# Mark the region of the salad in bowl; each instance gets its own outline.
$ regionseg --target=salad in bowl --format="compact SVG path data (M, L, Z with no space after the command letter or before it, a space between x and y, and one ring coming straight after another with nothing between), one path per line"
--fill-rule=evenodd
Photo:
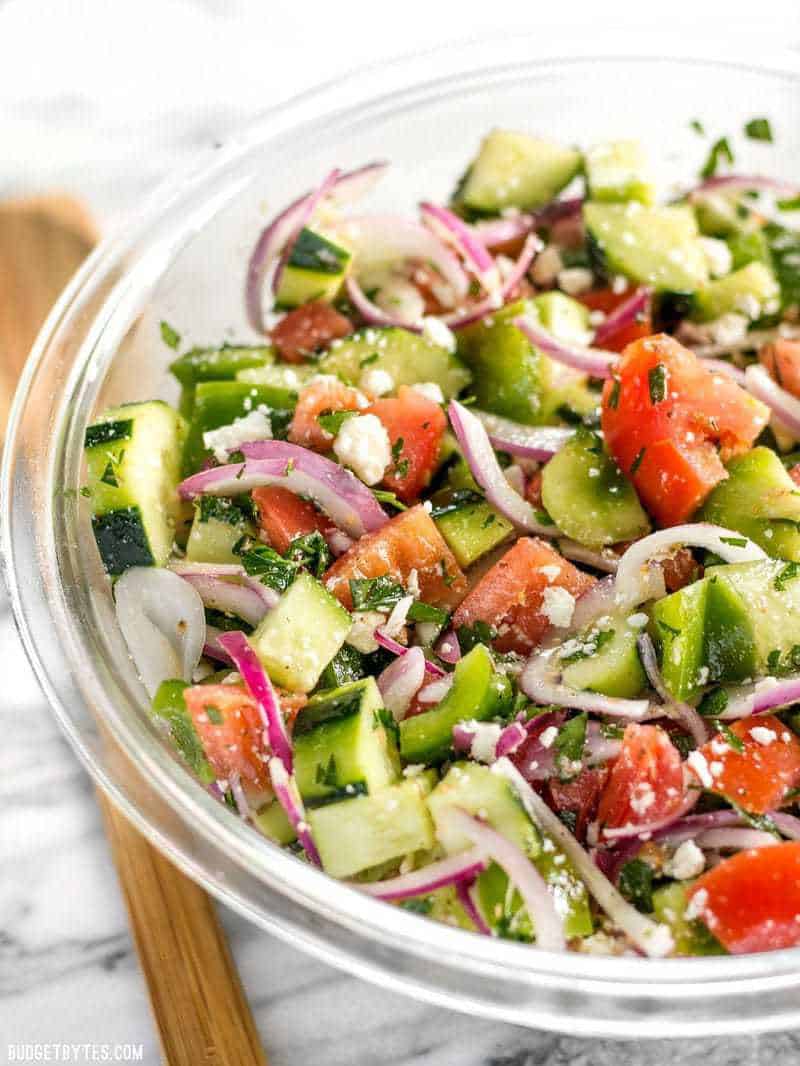
M765 951L800 944L800 636L800 191L767 177L718 172L731 155L727 139L714 143L701 178L658 194L639 144L621 139L580 150L498 128L487 135L446 205L423 200L416 217L366 213L360 204L388 165L332 171L255 235L243 298L258 341L182 350L179 323L161 322L181 400L126 403L100 413L85 432L86 496L97 546L113 588L118 622L165 739L209 791L262 835L366 894L478 934L528 942L540 950L665 957ZM745 127L750 137L770 139L769 122L757 118Z

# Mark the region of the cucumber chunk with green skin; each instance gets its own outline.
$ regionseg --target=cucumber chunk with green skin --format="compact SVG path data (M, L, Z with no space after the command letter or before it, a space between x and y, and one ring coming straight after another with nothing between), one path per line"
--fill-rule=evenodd
M594 626L585 633L564 645L562 651L566 653L560 661L565 664L562 673L564 684L574 689L591 691L614 697L637 698L646 687L647 681L638 653L637 640L640 631L630 626L627 621L628 615L613 615L601 625Z
M246 368L257 367L274 362L275 350L270 346L223 345L219 348L194 348L178 358L170 365L170 369L181 385L180 413L186 418L190 418L194 405L195 387L199 381L225 380L233 380L238 372Z
M176 487L180 479L180 455L186 430L185 422L175 410L161 400L126 405L106 411L97 423L88 427L85 436L88 492L91 498L93 531L105 568L109 574L116 575L133 566L164 565L171 552L181 509Z
M800 493L775 452L765 447L756 447L743 456L728 463L728 477L716 487L706 501L697 519L709 522L737 532L754 541L773 557L800 562Z
M255 385L262 385L297 393L306 386L312 378L318 375L319 371L315 364L296 364L274 363L239 371L236 376L237 381Z
M187 561L220 564L241 563L240 557L233 552L233 548L244 535L255 536L255 525L251 519L234 500L222 497L204 496L194 503L194 516L186 547Z
M432 822L425 799L429 786L424 774L372 794L332 803L307 811L307 819L325 871L333 877L348 878L390 860L399 860L411 853L430 850L435 843Z
M753 627L746 604L728 581L712 573L708 580L708 590L706 604L704 638L704 657L708 682L741 682L754 676L758 668Z
M478 559L495 548L510 536L514 528L511 523L484 501L469 502L435 519L437 527L462 568L468 567Z
M215 780L216 775L207 759L201 742L185 704L183 693L189 686L183 680L166 680L161 683L153 698L151 706L151 716L167 723L174 746L193 772L203 784L208 784Z
M710 321L730 312L742 313L751 320L776 312L780 305L780 290L772 270L762 262L750 262L749 264L721 278L711 281L695 294L693 317L700 321Z
M647 161L641 144L634 140L620 140L597 144L585 153L585 170L590 199L601 202L619 202L636 201L649 206L655 202L655 189L647 174Z
M296 833L288 818L284 809L276 799L258 810L253 819L255 827L270 840L282 846L286 846L296 840Z
M797 563L774 560L764 561L716 566L707 570L704 580L724 583L736 595L742 608L737 623L746 633L749 626L754 646L754 661L750 677L775 673L771 663L776 652L783 659L789 659L800 642L800 568ZM710 597L706 613L712 610Z
M496 214L507 208L533 209L550 201L573 179L580 169L582 161L578 151L523 133L494 129L484 138L478 154L461 183L455 198L458 205L478 214Z
M652 635L660 650L661 671L665 686L675 699L685 701L696 695L701 690L705 663L704 632L708 584L704 579L693 583L655 603L651 613L653 624Z
M701 232L705 235L723 237L738 233L752 233L759 229L761 222L758 214L750 209L740 189L732 190L717 189L712 192L694 194L692 203Z
M316 368L319 373L336 375L348 384L358 386L362 377L366 372L377 369L385 371L391 378L395 387L430 381L440 386L445 399L450 399L470 383L472 375L457 356L419 335L403 329L391 327L386 329L369 328L332 343L329 350L320 358Z
M301 573L282 595L277 605L267 614L249 639L270 678L278 685L292 692L311 692L325 668L342 646L351 627L351 616L321 583L306 573Z
M691 886L691 882L675 882L658 888L653 893L653 912L656 920L668 926L673 937L676 954L680 956L702 956L727 954L724 948L701 921L687 919L686 912L688 902L687 889Z
M323 691L341 686L364 678L368 672L364 655L351 645L344 644L328 664L322 674L319 681L319 690Z
M199 469L212 453L204 447L203 433L231 424L236 420L262 407L266 408L272 423L273 436L279 437L290 421L297 399L297 393L292 390L266 385L256 385L235 381L207 381L196 385L194 405L183 452L182 467L186 477Z
M576 300L556 290L537 295L529 302L543 327L557 338L564 341L587 342L590 329L588 308Z
M482 721L507 714L512 705L513 697L510 682L504 674L496 670L490 652L480 643L456 664L452 686L441 702L433 709L400 722L400 751L405 762L431 764L439 763L451 755L453 748L452 728L461 721L472 720Z
M346 275L351 258L349 251L305 226L301 231L290 253L289 258L282 272L275 301L278 308L293 308L312 300L332 301L339 291Z
M698 239L697 224L692 210L685 206L646 207L636 202L624 204L585 203L583 210L584 221L592 243L592 248L606 275L621 274L634 281L650 285L659 291L694 292L708 281L707 260Z
M319 806L360 794L371 794L397 781L400 777L400 765L396 739L396 725L390 713L383 708L382 699L374 678L370 677L312 697L296 717L293 733L295 772L299 790L307 807Z
M627 480L613 460L605 452L601 438L593 431L580 427L575 434L543 468L541 490L544 507L560 530L573 539L592 548L597 548L622 541L637 539L650 531L650 524L632 484Z
M753 262L759 262L771 268L771 258L768 241L761 229L750 233L734 233L727 237L726 242L731 253L732 263L732 270L736 271Z

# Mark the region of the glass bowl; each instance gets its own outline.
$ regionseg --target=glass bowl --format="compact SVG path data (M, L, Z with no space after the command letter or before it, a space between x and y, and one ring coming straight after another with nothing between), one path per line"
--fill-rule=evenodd
M390 158L394 166L367 207L411 209L420 198L445 199L483 134L494 125L534 130L569 144L623 135L642 138L665 182L689 179L708 148L688 125L697 116L716 136L758 113L771 116L778 144L742 144L736 168L792 178L800 172L799 81L790 68L767 71L736 64L656 57L531 60L530 40L520 38L461 46L361 72L281 106L160 191L128 228L100 247L69 286L42 331L19 387L4 460L2 528L5 569L15 614L29 656L61 725L90 772L140 830L205 888L262 927L358 975L442 1005L520 1024L587 1035L658 1037L787 1028L800 1023L800 950L736 957L660 960L557 955L456 930L363 897L260 838L196 784L156 735L145 712L146 700L115 623L111 597L93 543L87 507L80 495L83 430L97 409L125 400L176 396L166 369L171 354L159 339L159 320L166 319L191 343L253 338L246 325L242 293L247 254L264 219L335 165L351 167L376 158Z

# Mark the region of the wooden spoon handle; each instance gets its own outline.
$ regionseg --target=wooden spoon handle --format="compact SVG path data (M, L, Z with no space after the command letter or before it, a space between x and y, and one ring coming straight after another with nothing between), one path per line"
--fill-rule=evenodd
M152 847L98 790L98 797L123 891L166 1062L171 1066L267 1066L254 1021L214 906L205 892ZM0 205L0 384L0 435L2 439L15 383L38 330L59 293L95 243L97 235L83 206L67 197L44 197Z

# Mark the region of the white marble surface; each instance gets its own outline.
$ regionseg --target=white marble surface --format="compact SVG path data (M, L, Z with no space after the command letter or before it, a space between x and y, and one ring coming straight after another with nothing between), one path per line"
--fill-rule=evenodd
M355 64L447 39L499 29L491 4L468 16L464 2L433 5L411 0L396 11L356 0L301 5L279 0L0 0L0 196L60 186L84 196L106 226L128 213L159 178L193 151L224 137L260 109ZM6 691L0 713L0 1062L6 1061L8 1042L143 1043L145 1063L159 1062L158 1047L117 884L90 783L60 736L25 663L3 598L0 604L0 671ZM751 1039L623 1044L541 1034L450 1014L371 987L304 956L225 911L223 917L272 1066L566 1066L665 1064L733 1066L800 1061L800 1032ZM704 35L719 55L750 42L756 59L800 44L798 0L769 0L756 5L706 0L703 5L677 0L670 5L611 0L600 6L573 3L567 13L513 0L504 6L505 25L540 29L542 53L560 54L576 36L591 37L599 51L624 47L626 36L656 27L661 35Z

